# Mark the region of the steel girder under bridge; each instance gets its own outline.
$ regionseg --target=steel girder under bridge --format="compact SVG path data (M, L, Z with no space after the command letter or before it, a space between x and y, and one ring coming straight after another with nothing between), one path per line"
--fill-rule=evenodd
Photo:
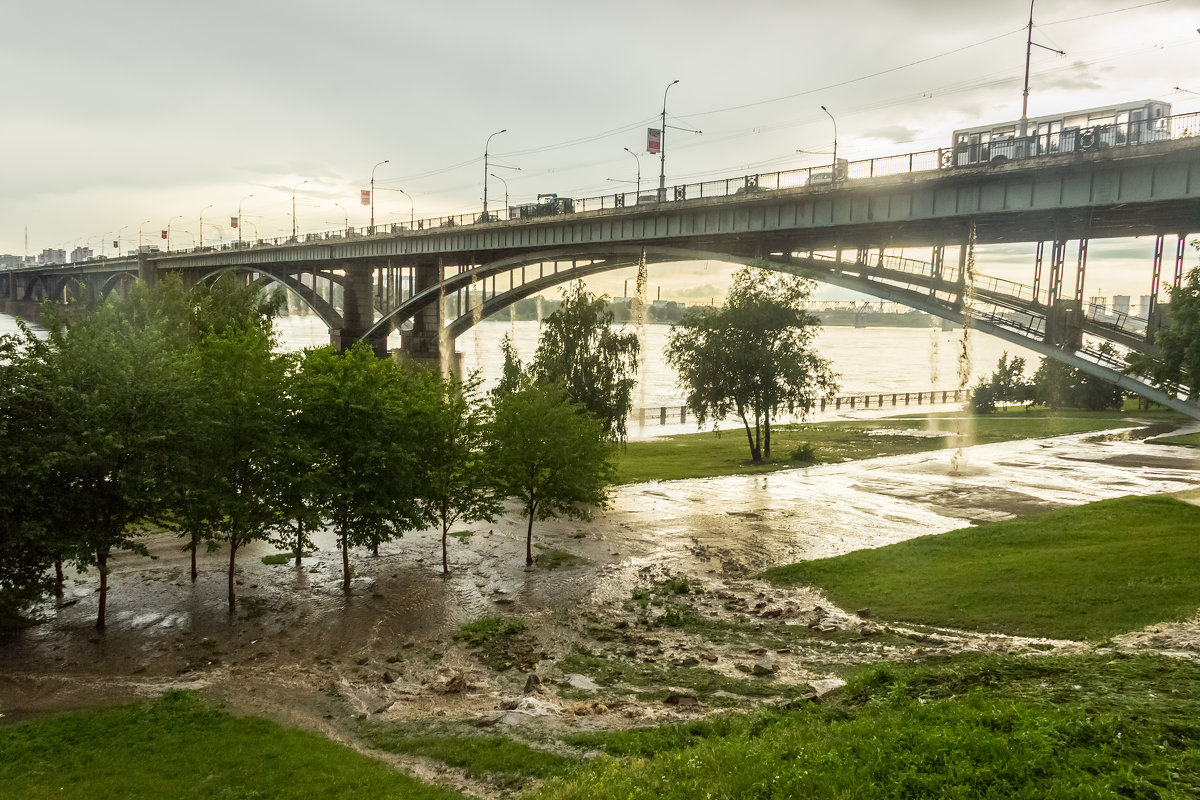
M1200 403L1150 385L1144 377L1125 374L1123 354L1133 351L1153 354L1148 320L1083 305L1076 299L1056 296L1052 287L1038 288L980 274L968 275L965 248L961 249L959 265L939 263L942 250L934 249L935 260L928 262L894 256L882 251L857 250L850 258L807 252L774 253L758 257L739 257L725 253L666 248L607 247L543 253L535 259L515 257L456 271L409 295L379 319L362 338L380 343L391 330L401 329L406 351L436 357L452 348L452 342L476 323L523 299L557 285L596 274L637 265L709 260L750 265L785 272L911 307L957 324L969 326L1116 383L1119 387L1200 419ZM432 327L421 328L420 319L437 321Z

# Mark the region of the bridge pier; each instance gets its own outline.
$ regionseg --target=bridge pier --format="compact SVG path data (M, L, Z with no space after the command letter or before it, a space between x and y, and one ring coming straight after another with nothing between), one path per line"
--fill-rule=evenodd
M366 341L380 358L386 354L386 333L368 340L364 339L364 335L371 327L374 315L372 269L369 264L357 264L343 261L339 266L344 275L343 286L344 293L343 298L342 327L330 329L330 345L339 352L343 352L357 341Z
M448 332L444 326L445 300L440 291L435 302L428 303L414 315L412 329L401 333L401 357L441 369L450 347ZM416 265L413 271L414 284L412 291L414 296L426 291L437 289L442 284L444 267L440 259L437 263L424 263Z

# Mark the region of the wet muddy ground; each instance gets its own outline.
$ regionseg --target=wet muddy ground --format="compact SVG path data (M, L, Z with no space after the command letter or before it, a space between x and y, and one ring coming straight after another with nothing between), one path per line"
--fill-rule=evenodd
M1041 510L1125 495L1178 491L1200 487L1195 449L1154 445L1120 433L970 447L957 474L947 451L771 473L618 487L594 521L538 523L534 535L540 564L524 568L524 521L512 514L490 524L460 526L473 534L451 540L451 575L442 576L437 535L419 532L384 546L379 557L353 553L357 574L350 595L342 593L339 554L327 538L301 566L262 564L270 544L247 548L239 558L237 610L228 614L224 571L227 555L205 556L199 581L192 585L179 540L164 535L149 540L153 560L131 555L117 559L110 582L108 631L95 632L96 576L71 576L63 603L40 606L35 625L0 637L0 713L8 721L49 710L157 694L170 687L199 688L239 713L258 713L360 746L359 720L405 721L471 720L473 725L530 731L532 726L614 727L704 713L707 709L802 697L837 685L845 665L959 650L1013 651L1081 648L1075 644L916 628L834 607L814 589L775 590L754 577L766 567L837 554ZM1200 620L1119 636L1121 646L1200 652ZM491 614L522 619L528 630L491 648L471 648L453 637L461 625ZM420 759L405 764L424 774Z

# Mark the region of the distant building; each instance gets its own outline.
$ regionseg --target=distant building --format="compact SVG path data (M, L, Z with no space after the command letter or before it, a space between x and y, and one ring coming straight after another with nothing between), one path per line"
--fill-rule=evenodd
M1113 298L1112 310L1114 314L1120 314L1129 315L1130 311L1130 296L1120 295L1115 295Z
M88 260L93 257L93 251L87 247L77 247L72 250L71 255L70 262L74 263Z
M67 263L67 255L65 249L53 249L49 248L43 250L38 257L38 263L42 265L59 265Z
M0 269L14 269L24 265L24 261L23 257L9 254L2 254L0 257Z
M1139 316L1147 319L1150 311L1151 295L1142 295L1139 299Z

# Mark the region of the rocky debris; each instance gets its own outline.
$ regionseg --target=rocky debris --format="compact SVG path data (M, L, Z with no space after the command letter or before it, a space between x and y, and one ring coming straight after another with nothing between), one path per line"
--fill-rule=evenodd
M456 694L464 692L474 688L467 681L465 677L462 673L455 673L448 677L443 676L441 685L438 688L442 694Z
M675 706L681 709L698 709L700 704L697 698L693 696L679 693L671 693L664 701L666 704Z
M773 675L777 672L778 668L773 657L768 656L757 661L751 668L752 674L758 676L769 676Z
M391 684L395 682L396 678L392 675L390 671L385 671L382 676L382 682L385 684Z
M530 673L527 678L523 691L523 693L527 695L538 691L541 683L539 676L535 673Z
M682 659L679 663L680 666L685 667L692 667L696 666L700 663L698 658L689 656L689 657Z
M866 619L870 617L871 613L869 608L859 608L855 613L858 617L862 619Z

